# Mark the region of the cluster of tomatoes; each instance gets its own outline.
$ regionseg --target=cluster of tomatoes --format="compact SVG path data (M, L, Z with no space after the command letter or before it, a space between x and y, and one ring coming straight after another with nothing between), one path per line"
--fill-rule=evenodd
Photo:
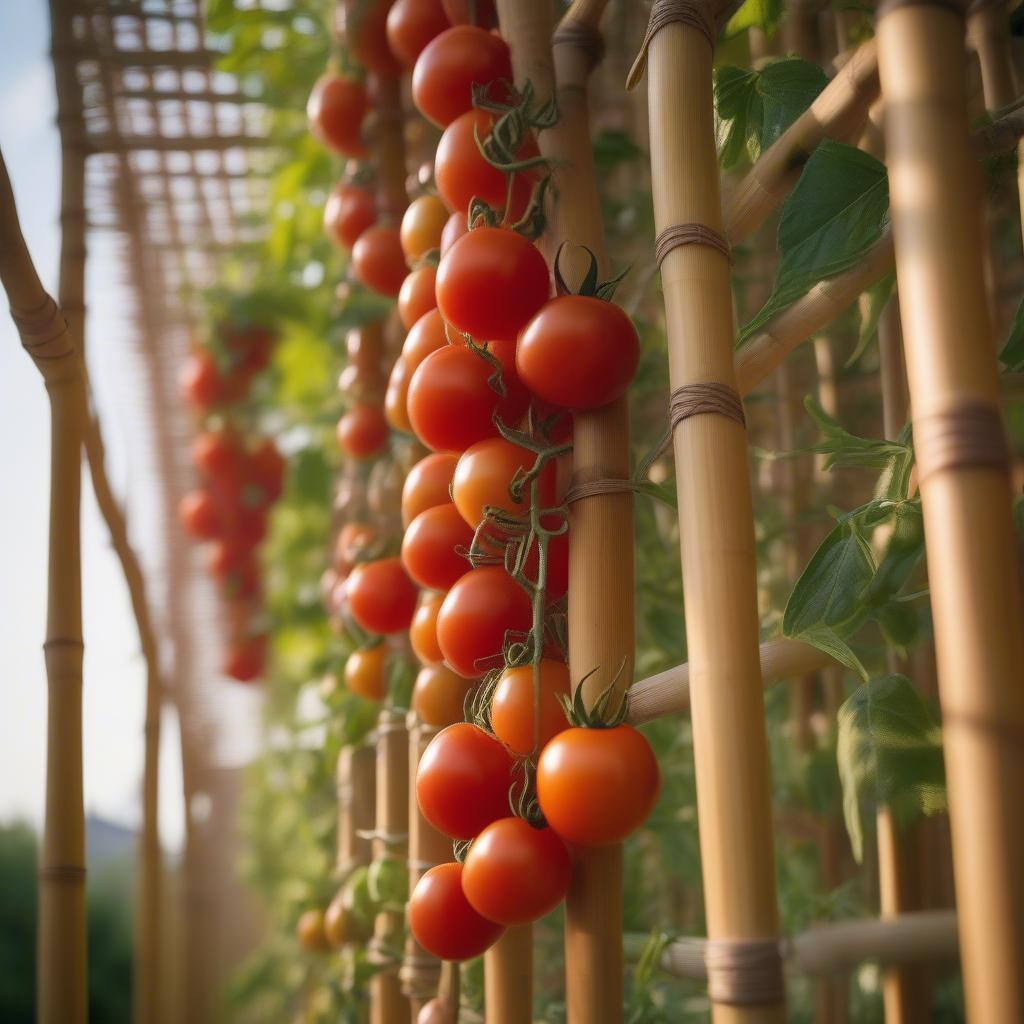
M464 859L427 870L411 894L408 923L422 947L445 960L462 960L482 953L508 926L529 922L556 908L568 889L575 847L617 843L647 819L660 787L657 764L646 740L616 715L569 705L570 679L557 624L564 619L569 543L559 478L572 429L571 414L604 406L622 396L636 372L640 343L634 325L589 272L575 295L557 272L554 296L547 261L531 239L545 183L534 132L545 127L529 96L513 91L509 47L493 29L493 5L477 2L478 24L467 24L465 4L401 0L367 6L387 16L346 26L361 63L377 76L390 74L379 41L387 44L392 65L412 67L412 99L425 118L442 130L432 171L437 193L415 198L397 224L379 210L372 191L353 177L336 187L325 208L325 232L340 247L351 250L351 273L365 288L396 299L406 336L387 381L381 413L377 369L362 369L350 344L349 394L355 401L338 426L339 446L354 459L375 455L388 444L389 428L413 436L430 451L408 471L400 500L404 532L399 555L377 558L372 530L351 524L339 533L334 569L344 594L336 603L362 630L377 637L407 636L422 666L413 689L412 708L424 723L441 728L422 757L415 782L420 811L435 828L469 847ZM307 109L314 133L334 151L356 159L366 155L363 127L374 97L358 80L331 72L318 81ZM350 656L344 672L349 689L371 699L383 699L386 645L374 642Z
M266 657L267 635L261 623L261 570L257 550L266 533L269 509L283 492L285 463L272 439L240 433L231 423L232 409L246 399L253 377L267 367L276 335L263 327L222 324L209 345L197 348L190 356L181 378L183 397L204 424L192 443L192 459L200 485L182 498L178 511L183 528L194 539L208 542L207 571L217 583L227 610L227 643L222 667L225 675L245 683L262 675Z

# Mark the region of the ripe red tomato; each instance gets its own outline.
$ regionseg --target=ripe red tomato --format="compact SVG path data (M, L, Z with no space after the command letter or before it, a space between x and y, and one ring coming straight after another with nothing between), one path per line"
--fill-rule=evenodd
M350 250L363 232L372 226L377 220L377 209L373 194L370 190L354 185L341 182L336 185L330 194L324 209L323 227L328 239L339 249Z
M248 557L249 549L232 538L216 540L209 548L207 555L207 569L209 573L215 580L224 581L229 575L240 567Z
M400 231L403 250L410 265L414 264L430 251L438 249L441 243L441 236L448 219L448 213L441 199L434 195L427 194L419 197L411 202L403 215Z
M407 273L407 268L401 246L398 228L390 226L376 225L367 229L359 236L352 250L352 270L356 279L366 287L380 294L397 297Z
M471 568L469 562L457 549L468 549L473 539L473 531L464 521L453 503L449 502L423 511L412 522L407 529L402 542L401 557L407 571L414 581L422 587L445 592Z
M500 437L492 437L476 443L466 450L458 460L452 484L452 498L466 522L474 528L484 519L484 506L496 507L517 516L525 513L530 507L530 486L524 489L524 500L514 502L508 490L513 478L531 469L535 461L535 454ZM555 499L556 467L553 460L547 463L538 480L538 497L543 508L552 506Z
M249 682L263 673L266 659L267 636L263 634L256 634L251 636L236 638L228 648L222 667L224 674L240 682Z
M440 663L443 657L437 642L436 629L436 619L444 594L427 592L423 595L410 627L410 643L414 653L421 663L428 666Z
M357 63L367 70L382 78L396 78L402 69L390 47L387 34L387 19L393 0L346 0L344 25L350 53Z
M478 340L516 340L520 331L547 300L550 288L547 264L539 250L523 236L501 228L479 227L469 232L452 246L439 265L436 284L438 308L444 319L454 327Z
M345 662L344 675L346 687L353 693L367 700L382 701L387 694L387 682L386 667L388 650L386 644L380 643L371 647L358 649L351 654Z
M512 70L508 46L499 36L472 25L459 25L448 29L432 40L419 55L412 75L412 91L414 103L426 118L441 127L445 127L457 117L472 107L472 88L474 84L485 85L497 80L512 81Z
M258 560L250 555L243 560L240 564L229 572L223 581L222 588L225 597L229 600L242 600L254 597L260 592L262 583L262 571Z
M406 68L411 68L422 50L433 38L448 28L450 24L440 0L396 0L387 17L387 38L393 54Z
M494 0L473 0L473 6L470 5L470 0L442 0L443 7L451 25L472 23L488 29L495 26L497 22L497 17Z
M441 664L424 666L417 675L412 696L412 709L423 723L431 726L443 727L463 721L466 696L475 685L475 681L463 679Z
M454 243L468 231L467 215L464 210L455 210L449 217L442 232L440 244L440 257L444 256Z
M632 727L624 724L608 729L569 728L558 734L546 745L539 758L536 778L538 799L543 813L550 826L565 840L580 845L603 845L621 842L647 819L657 799L660 788L660 775L656 759L646 738Z
M317 80L309 97L306 110L311 132L326 147L340 154L358 158L366 157L367 151L361 137L362 122L368 109L368 100L365 88L357 81L343 78L332 71L327 71Z
M519 424L530 399L510 364L503 367L504 398L488 382L494 370L482 356L461 345L450 345L431 353L416 370L410 382L407 400L408 415L414 432L423 444L436 451L462 452L478 441L498 435L494 417L511 426Z
M547 302L526 326L519 339L516 362L520 375L529 388L541 398L558 406L575 410L588 410L606 405L624 394L635 374L639 360L639 336L630 318L618 305L590 296L564 295Z
M399 292L398 301L399 316L404 327L409 330L425 315L436 308L435 288L436 266L425 265L409 273L404 279Z
M507 630L526 634L532 626L532 611L529 596L500 566L482 566L467 573L456 583L445 597L437 617L437 638L446 663L456 672L466 678L476 678L496 663L502 650Z
M389 431L387 420L379 407L365 403L356 403L340 419L337 426L337 441L341 451L353 458L362 459L372 457L381 451L387 442Z
M416 321L410 330L403 344L402 357L411 376L427 356L438 349L445 347L448 343L444 322L439 312L435 308L428 311Z
M438 190L450 209L466 214L473 197L480 198L499 213L505 208L508 188L506 174L489 164L480 153L474 137L474 128L481 141L486 140L494 125L495 115L483 110L471 109L460 115L445 129L437 148L435 160L435 178ZM516 222L526 210L536 179L530 172L516 172L513 177L511 203L504 219L509 223ZM521 160L537 155L537 148L531 136L520 149L517 158Z
M259 506L243 506L236 509L231 540L245 550L251 550L259 544L265 537L267 524L265 507Z
M531 664L519 667L506 668L499 679L491 704L491 724L496 736L515 753L524 756L534 752L535 698L533 668ZM570 692L569 668L562 662L545 658L540 662L540 726L537 750L541 750L555 735L569 727L567 719L558 695L568 696Z
M346 589L350 611L357 624L370 633L385 635L408 629L416 608L417 590L398 558L387 558L358 564L348 577Z
M462 890L463 865L453 862L432 867L418 881L411 895L408 907L408 921L411 932L423 949L442 960L457 962L467 960L483 954L503 934L503 927L482 917L471 907Z
M441 832L455 839L471 839L493 821L510 815L509 792L514 780L514 760L497 740L474 724L459 722L445 728L432 739L421 756L416 776L416 792L419 808L426 819Z
M283 488L286 464L272 439L266 438L248 455L248 473L252 481L261 490L263 502L269 504L280 498Z
M249 386L249 375L242 373L222 374L212 354L204 349L198 349L190 355L181 373L180 385L183 398L196 412L205 413L217 405L237 402L244 398Z
M219 325L217 329L218 339L230 356L231 367L244 374L256 374L268 367L276 334L267 328L251 324L235 324L227 322Z
M204 431L195 437L191 446L191 453L193 464L199 473L210 478L222 478L226 476L240 476L245 455L241 439L234 431L229 428L218 431Z
M449 453L433 453L418 461L408 473L403 487L401 505L403 526L408 526L417 515L429 508L447 503L451 500L449 490L458 459L456 455Z
M466 898L474 909L487 919L505 926L522 925L538 919L555 909L565 897L570 884L572 871L570 856L562 839L551 828L537 828L519 817L506 817L487 826L472 844L463 865L462 884Z
M191 537L201 540L207 540L217 538L221 531L220 519L214 499L207 490L196 490L184 496L179 505L179 518L184 529Z

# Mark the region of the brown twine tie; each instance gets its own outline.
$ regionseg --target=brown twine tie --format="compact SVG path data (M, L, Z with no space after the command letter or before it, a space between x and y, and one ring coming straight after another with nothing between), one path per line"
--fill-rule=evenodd
M989 402L981 399L961 399L940 412L913 419L914 444L919 482L941 470L958 467L981 466L1006 467L1009 462L1009 449L1001 417L997 408Z
M781 1003L786 997L780 944L776 938L740 940L708 940L705 950L705 962L707 970L709 999L716 1003L740 1006L767 1006Z
M927 6L939 8L951 11L957 14L961 17L965 17L966 12L965 5L961 0L880 0L876 7L875 16L876 23L895 9L913 6Z
M698 31L707 39L709 45L713 50L716 33L716 27L712 19L709 3L698 0L654 0L651 10L647 30L638 54L628 74L626 84L627 90L631 90L637 85L645 73L649 46L656 33L669 24L677 23L686 25Z
M552 38L552 46L556 47L561 45L575 47L585 58L588 70L593 70L603 59L605 48L604 39L599 29L585 22L575 19L563 20L556 29Z
M605 494L643 491L642 481L653 464L671 447L675 429L683 421L693 416L707 414L719 414L733 420L745 428L746 424L742 400L734 388L720 382L698 382L678 387L669 396L669 425L655 450L644 459L637 469L637 479L603 478L577 483L570 487L563 500L566 506L584 498Z
M668 254L678 247L690 245L704 245L715 249L720 252L731 262L731 251L727 240L716 230L706 225L697 223L686 223L670 226L659 233L655 242L655 255L659 268Z

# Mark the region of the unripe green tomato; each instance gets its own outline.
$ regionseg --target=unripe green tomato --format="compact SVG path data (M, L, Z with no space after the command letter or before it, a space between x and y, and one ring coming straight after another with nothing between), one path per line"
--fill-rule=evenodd
M370 896L378 905L391 904L404 904L408 898L408 868L400 861L388 857L374 861L370 866L367 879Z

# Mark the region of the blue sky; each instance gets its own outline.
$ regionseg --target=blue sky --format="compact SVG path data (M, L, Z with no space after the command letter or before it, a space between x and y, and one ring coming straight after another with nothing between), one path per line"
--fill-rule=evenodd
M41 823L45 777L46 683L41 647L45 630L49 433L47 401L40 377L23 351L4 308L0 316L0 499L4 528L0 542L0 644L4 668L0 678L0 822L18 818ZM87 484L83 490L83 553L85 657L84 721L86 806L88 810L129 826L139 822L145 672L121 574ZM46 3L0 3L0 145L13 183L23 229L45 287L55 293L59 238L59 155L52 70L49 63ZM124 437L130 414L123 412L126 396L116 394L114 375L104 375L103 350L95 351L119 302L118 268L111 239L91 238L88 289L90 359L103 413L114 485L131 483L131 457ZM178 848L183 833L179 751L173 714L164 718L161 772L161 831L166 845Z

